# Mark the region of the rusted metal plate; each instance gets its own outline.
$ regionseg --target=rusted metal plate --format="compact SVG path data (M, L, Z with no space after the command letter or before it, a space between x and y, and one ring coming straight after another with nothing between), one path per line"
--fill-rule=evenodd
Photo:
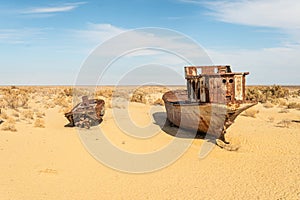
M70 123L65 126L70 127L72 127L78 124L80 125L85 124L89 127L92 125L96 125L100 123L101 123L103 115L104 115L105 108L105 104L104 100L100 99L90 99L89 100L87 96L83 96L85 97L82 97L82 102L76 105L70 112L66 113L65 112L65 116L69 121ZM89 124L86 123L88 122Z
M243 87L243 76L241 75L236 75L234 76L235 90L235 99L241 101L245 100L244 99L243 96L244 98L243 90L244 92Z

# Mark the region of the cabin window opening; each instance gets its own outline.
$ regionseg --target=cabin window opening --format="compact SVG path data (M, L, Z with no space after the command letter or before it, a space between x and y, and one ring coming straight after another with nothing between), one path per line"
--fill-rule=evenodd
M230 78L229 83L233 83L233 79L231 79Z
M225 84L226 83L226 79L224 79L221 81Z
M198 68L196 69L197 71L197 75L203 74L202 73L202 68Z
M198 88L197 95L197 99L200 99L200 88Z
M192 83L193 93L194 91L195 93L196 83L194 80Z

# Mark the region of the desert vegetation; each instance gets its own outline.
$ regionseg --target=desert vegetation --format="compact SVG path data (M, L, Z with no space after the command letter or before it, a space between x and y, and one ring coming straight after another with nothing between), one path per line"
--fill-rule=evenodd
M59 108L61 113L68 110L72 107L72 101L73 89L70 87L20 87L13 86L9 87L0 87L0 119L4 120L4 122L1 126L1 130L7 131L11 131L16 132L17 130L18 123L23 123L28 124L34 127L45 127L45 120L46 114L45 110L57 107Z
M265 108L271 108L275 106L276 105L280 107L284 107L290 109L300 109L300 105L297 101L300 97L300 89L296 87L290 87L286 86L286 87L275 85L271 86L250 86L246 88L246 99L251 101L255 101L259 102L263 104Z
M81 101L80 97L84 95L91 95L90 91L69 87L25 87L8 86L4 87L0 87L0 119L6 122L1 125L1 130L12 131L17 131L19 122L35 127L45 127L45 121L47 110L52 109L56 109L62 114L71 110L73 106L73 102L78 103L74 97L78 96L78 101ZM132 86L127 87L100 86L93 91L94 98L100 98L105 100L107 109L116 108L126 108L125 104L134 103L163 106L164 104L162 97L163 94L171 89L185 89L185 86L168 88L163 86L148 86L136 87ZM271 86L250 86L246 88L246 96L247 100L254 100L260 102L263 108L267 109L280 108L277 111L278 114L285 114L294 109L300 110L300 91L299 87L286 87L275 85ZM242 115L249 117L256 118L259 113L258 109L254 108L246 111ZM268 121L272 121L276 122L276 118Z
M24 123L32 126L41 128L45 127L46 110L57 108L58 112L62 114L71 110L73 106L73 101L77 103L74 97L78 96L79 101L81 96L91 94L83 89L74 89L71 87L45 87L8 86L4 87L0 87L0 119L5 121L1 126L1 130L10 131L17 131L18 123ZM125 108L124 104L131 102L154 105L163 105L163 102L161 98L162 94L168 90L164 87L156 86L145 86L143 87L123 87L119 88L111 87L100 87L93 91L94 97L104 99L106 103L107 108Z
M265 103L269 101L273 103L278 102L275 100L282 98L287 98L290 96L290 92L289 89L276 85L272 85L274 86L251 86L246 88L246 96L247 100L255 100L262 103Z
M261 104L262 108L272 110L265 113L270 113L266 120L267 122L272 123L277 127L287 128L291 127L292 122L298 121L298 116L291 118L286 118L292 109L293 110L300 111L300 91L299 87L293 86L282 86L275 85L271 86L250 86L246 88L246 100L256 101ZM258 113L259 113L259 109L254 109L252 108L242 113L243 116L256 118ZM276 109L279 115L270 115L273 113L272 108Z

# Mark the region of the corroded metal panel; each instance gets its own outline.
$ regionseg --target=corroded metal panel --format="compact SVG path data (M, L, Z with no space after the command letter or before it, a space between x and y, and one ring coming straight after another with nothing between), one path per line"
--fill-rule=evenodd
M241 75L236 75L234 76L235 84L235 100L237 100L242 101L243 99L243 76Z
M201 77L200 80L200 101L202 102L206 102L207 97L206 96L206 84L205 84L206 82L205 77Z
M214 103L225 103L225 87L223 82L222 81L221 77L208 77L209 79L209 102Z
M227 102L231 102L234 101L234 93L235 95L234 86L234 80L233 76L228 76L230 77L223 77L222 81L224 85L224 90L226 93L226 97L225 97Z
M185 67L185 74L186 78L188 76L197 76L197 68L195 67Z

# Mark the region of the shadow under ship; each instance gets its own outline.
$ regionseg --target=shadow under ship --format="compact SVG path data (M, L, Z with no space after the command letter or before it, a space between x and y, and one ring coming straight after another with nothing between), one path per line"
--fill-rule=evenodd
M238 115L247 109L257 104L256 102L252 102L246 101L245 94L245 90L246 76L249 72L236 73L231 71L231 67L227 65L220 66L191 66L185 67L185 78L187 82L187 90L178 90L166 92L162 97L165 104L167 114L167 118L170 123L181 128L188 129L209 134L216 139L220 139L227 143L224 136L228 127L232 124Z

